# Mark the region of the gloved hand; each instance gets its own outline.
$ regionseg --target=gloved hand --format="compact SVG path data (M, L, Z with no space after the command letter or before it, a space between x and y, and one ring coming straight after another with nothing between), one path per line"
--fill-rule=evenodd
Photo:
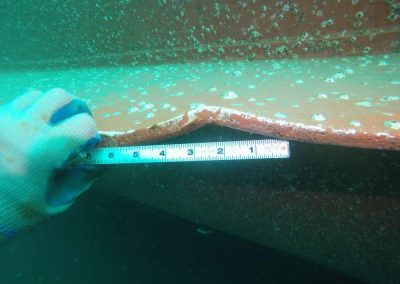
M65 91L61 89L54 89L46 93L34 91L17 98L8 104L0 107L0 243L24 231L30 230L34 225L47 217L63 211L70 207L76 197L91 186L96 173L95 169L79 164L79 152L88 150L96 145L100 140L96 125L86 104Z

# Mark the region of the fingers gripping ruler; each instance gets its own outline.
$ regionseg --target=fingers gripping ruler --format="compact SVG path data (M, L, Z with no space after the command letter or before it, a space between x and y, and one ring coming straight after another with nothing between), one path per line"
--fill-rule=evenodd
M284 141L272 139L267 139L263 140L255 140L233 141L201 143L158 145L135 146L106 148L97 148L81 155L85 164L123 164L146 163L181 162L207 161L226 160L268 159L275 158L288 158L290 154L288 141Z

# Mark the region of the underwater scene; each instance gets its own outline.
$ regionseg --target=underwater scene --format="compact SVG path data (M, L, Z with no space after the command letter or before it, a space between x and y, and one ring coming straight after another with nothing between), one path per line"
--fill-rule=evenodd
M400 0L303 0L279 1L257 0L92 0L78 1L0 0L0 283L354 283L400 283Z

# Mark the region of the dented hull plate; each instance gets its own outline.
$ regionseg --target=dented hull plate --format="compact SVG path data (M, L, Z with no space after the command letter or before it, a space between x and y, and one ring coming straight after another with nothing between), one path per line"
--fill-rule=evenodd
M54 87L61 87L86 100L93 111L96 122L104 135L113 138L106 143L117 145L131 145L145 143L183 134L207 124L215 124L274 137L300 141L356 147L400 150L400 55L386 55L340 58L308 59L273 61L177 64L171 65L63 70L59 71L7 72L0 75L1 103L28 90L34 89L47 90Z

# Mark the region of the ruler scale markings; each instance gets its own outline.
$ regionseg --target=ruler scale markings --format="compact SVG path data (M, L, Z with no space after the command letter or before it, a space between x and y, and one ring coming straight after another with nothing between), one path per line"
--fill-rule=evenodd
M275 158L288 158L290 154L288 141L284 141L272 139L256 140L233 141L219 142L197 143L181 144L136 146L105 148L98 148L86 153L82 153L82 157L86 157L84 163L89 164L120 164L143 163L178 162L203 161L228 160L260 159Z

